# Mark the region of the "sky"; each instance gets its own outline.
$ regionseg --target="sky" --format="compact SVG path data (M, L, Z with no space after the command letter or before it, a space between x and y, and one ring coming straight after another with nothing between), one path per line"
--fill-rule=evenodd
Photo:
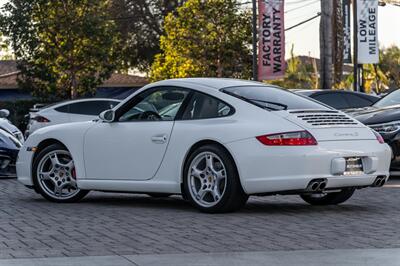
M320 20L319 18L286 32L286 57L290 57L289 51L294 43L294 51L296 55L310 55L314 57L319 57L319 24ZM380 47L387 47L394 44L400 47L400 7L388 4L384 7L379 7L378 14L378 38ZM287 28L315 15L320 11L320 0L285 0L285 27Z
M286 58L290 57L290 50L293 44L295 55L309 55L315 57L319 57L319 18L286 32ZM384 7L379 7L378 16L378 34L379 42L381 47L387 47L394 44L400 47L400 7L388 4ZM285 0L285 27L287 28L315 15L320 11L320 0ZM0 0L0 6L7 2L7 0ZM324 1L332 1L330 0L321 0Z

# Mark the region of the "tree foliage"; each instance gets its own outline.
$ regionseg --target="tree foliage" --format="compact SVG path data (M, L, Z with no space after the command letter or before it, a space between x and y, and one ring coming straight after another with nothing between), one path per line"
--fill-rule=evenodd
M388 79L388 83L389 87L400 88L400 47L396 46L392 46L382 50L379 67L386 76Z
M117 25L118 30L121 34L123 45L123 62L125 68L137 68L142 71L148 72L156 54L161 53L159 37L165 33L162 26L165 17L170 13L175 11L177 7L181 6L186 0L114 0L111 9L111 13Z
M95 88L111 75L119 61L119 42L115 24L110 18L109 9L111 3L107 0L32 0L28 1L22 0L10 0L3 8L1 18L1 28L10 41L18 63L18 67L21 71L20 80L21 86L31 88L37 96L48 98L49 94L53 98L73 98L93 92Z
M185 4L176 10L176 14L170 13L165 19L164 25L165 35L161 36L160 40L160 44L162 52L156 56L151 72L151 80L158 80L168 78L188 77L193 76L222 77L250 78L251 74L251 17L249 13L239 9L239 3L235 0L188 0Z
M315 68L312 64L306 63L301 61L299 57L295 56L294 51L294 47L293 44L290 52L291 56L289 60L287 60L287 67L285 75L283 79L275 80L269 82L269 83L280 86L284 88L293 89L316 89L318 86L318 74L316 71L316 61L315 64Z

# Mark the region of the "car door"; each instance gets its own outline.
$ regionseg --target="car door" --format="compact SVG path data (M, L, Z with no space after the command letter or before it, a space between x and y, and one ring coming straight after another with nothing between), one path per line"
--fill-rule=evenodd
M162 161L167 148L173 127L175 117L167 116L161 116L158 112L169 105L183 102L188 95L189 91L185 89L169 87L160 87L147 90L136 96L116 110L114 122L109 123L99 122L94 126L89 129L85 136L84 143L84 158L87 178L93 179L128 180L147 180L152 178L156 173Z

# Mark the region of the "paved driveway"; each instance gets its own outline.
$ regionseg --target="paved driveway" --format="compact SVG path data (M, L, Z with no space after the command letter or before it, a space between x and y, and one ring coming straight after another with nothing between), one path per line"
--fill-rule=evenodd
M65 256L189 253L214 252L231 252L330 249L400 248L400 186L398 181L383 189L367 189L358 191L352 199L340 206L314 207L307 205L296 196L258 197L251 198L245 209L237 213L217 215L199 213L180 198L156 199L142 195L91 193L83 202L76 204L58 204L47 202L38 195L13 180L0 180L0 258L60 257Z

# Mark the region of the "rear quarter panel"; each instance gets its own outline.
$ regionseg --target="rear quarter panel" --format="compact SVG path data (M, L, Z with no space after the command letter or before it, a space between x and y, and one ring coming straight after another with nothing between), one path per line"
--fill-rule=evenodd
M175 122L168 148L163 161L154 179L165 180L163 179L175 180L175 182L181 182L183 177L182 173L186 159L189 155L188 153L193 146L197 143L204 140L210 140L221 144L230 152L235 161L237 167L240 175L241 169L241 164L239 160L238 151L230 150L228 144L239 140L254 139L258 136L267 134L301 130L301 127L294 124L271 112L252 105L236 98L228 96L233 99L223 99L228 103L232 105L235 109L235 113L231 116L211 119L206 119L179 121Z

